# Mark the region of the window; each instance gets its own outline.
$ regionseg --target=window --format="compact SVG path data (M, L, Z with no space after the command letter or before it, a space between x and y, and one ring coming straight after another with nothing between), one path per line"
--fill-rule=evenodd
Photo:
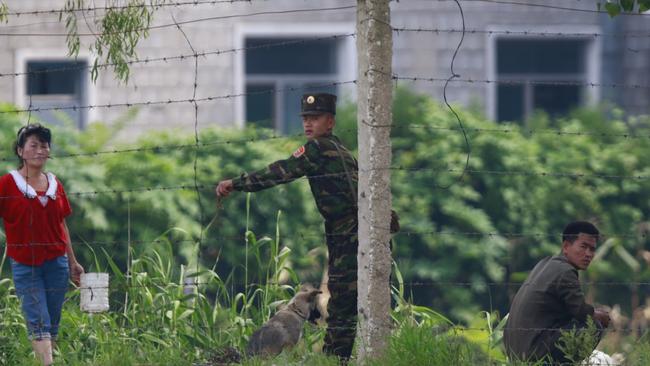
M586 39L541 39L501 38L496 41L496 75L498 82L496 88L496 118L500 121L523 121L535 110L542 110L553 116L561 116L588 100L584 86L571 83L582 84L589 81L589 68L587 56L589 43ZM568 85L556 85L564 82ZM550 84L543 84L546 80Z
M338 81L340 72L339 59L340 41L332 38L318 39L303 37L275 37L271 38L258 36L245 38L245 90L246 94L245 109L245 117L246 123L275 129L286 134L296 133L302 130L301 120L299 116L301 95L313 91L326 92L337 94L336 86L328 85Z
M25 95L24 99L26 107L31 103L32 109L42 108L46 110L33 112L47 124L61 124L63 120L68 119L72 121L76 127L83 128L87 123L87 109L72 108L87 105L86 89L88 70L86 61L63 60L47 60L31 59L25 61L25 68L28 73L26 78L24 87ZM63 108L58 111L50 108Z

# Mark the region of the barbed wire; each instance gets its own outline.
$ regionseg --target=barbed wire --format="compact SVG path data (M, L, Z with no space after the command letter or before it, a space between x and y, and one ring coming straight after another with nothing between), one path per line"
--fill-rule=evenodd
M505 232L455 231L433 230L402 230L392 235L393 237L408 236L437 236L468 237L496 239L531 238L538 239L560 239L563 233L525 232ZM291 232L282 234L282 238L301 239L306 239L349 236L351 234L337 233L329 233L321 232L322 228L318 227L304 232ZM612 238L632 239L637 240L650 238L650 232L643 231L634 233L601 233L599 236L601 241ZM196 243L197 238L181 239L170 239L132 240L129 242L136 245L141 244L173 244ZM94 241L82 240L84 241L71 241L72 245L111 246L118 246L127 242L124 240L120 240L108 241L104 240ZM203 241L206 243L220 243L224 241L228 241L241 240L245 238L245 232L240 234L234 235L210 235L210 238ZM31 242L29 243L13 243L7 245L17 247L42 246L52 246L63 245L59 243L45 243ZM268 234L257 235L257 239L264 238L272 238ZM0 247L7 246L4 242Z
M523 3L514 1L504 0L463 0L469 2L480 2L498 4L540 8L560 10L566 11L577 12L589 13L596 14L609 14L606 10L575 8L553 5L533 3ZM621 12L618 16L647 16L650 14L631 12ZM442 0L445 1L450 1L448 0Z
M356 34L352 33L350 34L329 36L287 41L247 47L208 51L191 54L185 54L162 57L133 60L127 61L126 64L130 65L162 61L165 62L173 60L183 60L198 56L218 55L241 51L275 47L314 41L354 36ZM623 38L640 37L650 37L650 33L645 33L625 32L621 34L613 33L594 33L578 32L574 33L560 32L544 32L536 31L492 30L469 29L464 32L467 34L487 34L492 35L496 34L513 35L530 35L550 37L559 37L563 36L578 37L619 37ZM0 77L16 76L85 69L91 68L91 65L79 65L32 71L8 73L0 73ZM464 31L460 29L440 28L424 28L392 27L395 32L459 33ZM100 68L107 68L116 64L114 63L103 63L96 66ZM166 27L176 26L172 23L164 26ZM20 34L0 34L1 35L22 35ZM52 36L52 33L46 33L45 36Z
M411 168L403 166L393 166L386 168L364 169L359 169L360 172L369 172L379 170L383 170L400 171L412 173L418 172L447 173L458 173L465 170L468 175L523 176L549 178L596 179L631 180L642 181L649 180L650 176L646 175L625 175L609 174L587 173L569 173L549 171L502 170L459 169L451 168ZM195 189L194 184L182 184L173 186L153 186L122 189L110 189L90 191L68 192L64 194L67 196L91 196L103 194L115 194L158 191L165 191ZM345 173L327 173L307 176L285 178L270 180L275 185L292 182L297 180L330 178L339 176L345 176ZM0 197L0 199L13 199L24 198L24 195L6 195ZM198 189L213 189L215 185L199 185Z
M197 198L197 202L199 210L199 222L200 228L197 242L196 261L196 270L199 271L201 250L203 243L203 237L204 231L203 227L204 217L204 209L198 182L198 166L200 142L198 126L198 116L199 108L198 103L195 101L192 103L194 112L194 137L195 141L194 146L193 173L194 190ZM198 76L199 58L194 56L194 77L193 84L192 99L195 99L198 86ZM171 16L179 31L182 35L192 52L196 54L196 50L191 41L180 25L172 14Z
M107 11L146 7L151 8L178 7L191 6L229 4L230 5L239 3L241 4L257 2L263 3L269 0L189 0L187 1L167 1L153 5L149 4L138 4L103 6L87 6L72 10L72 12L88 12ZM580 12L607 14L606 10L576 8L534 3L526 3L503 0L461 0L468 3L475 2L481 2L497 4L533 7ZM71 12L64 9L44 9L40 10L16 11L8 11L5 16L12 17L17 17L33 15L54 15L58 16L65 13ZM628 12L621 12L620 16L643 16L648 14ZM438 2L449 2L454 0L435 0ZM575 1L580 4L580 0Z
M464 33L469 34L506 35L536 36L545 37L550 37L554 38L567 37L573 38L578 37L590 37L597 38L601 37L624 38L646 38L650 37L650 33L644 32L635 32L629 31L617 33L583 32L559 32L547 31L525 30L515 30L501 29L497 30L475 29L466 29ZM420 27L416 28L408 27L393 27L393 31L397 33L404 32L412 32L433 33L437 34L444 33L462 33L463 29L447 28L424 28Z
M124 62L128 65L146 64L158 62L183 61L198 57L203 57L264 49L302 44L307 43L341 39L342 38L355 37L357 33L348 33L346 34L339 34L327 36L313 37L309 37L293 40L289 40L277 42L272 42L258 45L235 48L211 50L206 51L175 55L131 60ZM94 66L87 64L83 65L67 66L46 69L21 72L5 73L0 73L0 78L5 77L13 77L51 73L56 72L90 69ZM101 69L111 67L117 64L113 62L107 63L100 63L96 66Z
M650 134L639 134L631 132L627 133L606 132L574 131L569 131L557 129L541 128L539 129L523 127L484 128L465 127L466 132L483 133L514 134L528 135L543 134L558 136L579 137L583 137L587 136L592 137L614 137L626 139L650 139ZM408 125L408 129L420 129L442 130L457 130L457 127L453 127L434 125ZM394 128L397 129L404 128L398 125Z
M126 190L111 190L88 192L73 192L72 195L78 194L83 195L89 194L112 193L116 193L137 192L159 190L163 191L181 189L195 190L198 194L200 189L204 189L208 186L199 186L197 182L196 167L197 160L195 157L194 166L194 185L163 187L142 187ZM191 99L176 101L175 102L181 103L190 103L194 106L195 112L195 134L196 140L193 147L198 150L200 143L198 137L198 121L196 116L197 112L199 99L196 98L196 93L197 83L196 78L198 58L200 55L193 49L193 54L190 56L194 58L195 66L195 71L194 92ZM145 284L141 285L126 285L119 287L120 286L94 287L90 288L86 287L79 289L110 289L116 291L124 290L128 288L148 287L151 284ZM125 106L129 107L135 105L132 103L124 103L120 105L88 106L69 107L70 110L98 108L106 107L108 108L120 106ZM214 19L222 19L225 17L214 17L212 18L198 19L185 22L180 22L170 25L163 25L150 28L151 29L173 26L179 26L179 24L186 24L192 22L202 21ZM28 108L29 112L35 111L54 110L64 110L69 108L40 108L34 109ZM241 15L239 16L250 16L262 14L297 12L297 11L275 12L262 12L253 14ZM406 169L402 167L396 167L390 169L416 171L413 169ZM633 179L640 179L640 176L636 177L630 177L618 176L618 178ZM151 105L151 102L143 102L138 105ZM153 104L168 104L172 102L165 101L163 102ZM178 288L182 288L183 284L174 284L174 286L178 286ZM417 171L432 170L430 169L417 169ZM310 9L309 11L324 10L322 9ZM328 174L326 175L322 175L319 177L330 176L334 174ZM301 88L291 88L288 90L303 89ZM199 283L195 284L191 284L198 287ZM226 2L234 2L234 0L230 0ZM287 181L279 181L277 182L283 183ZM424 286L424 283L420 283L420 286ZM207 98L202 101L213 99ZM245 95L253 94L251 93L246 93ZM345 8L354 8L353 6ZM88 34L79 34L83 36ZM200 203L200 194L199 196L199 205ZM169 282L165 285L171 285ZM478 330L483 328L474 328ZM50 290L58 290L56 289L47 289ZM243 0L247 2L251 0ZM450 172L453 170L448 170L446 171ZM506 172L510 174L514 172ZM610 178L614 176L606 176ZM248 286L251 284L246 284L244 285ZM352 327L344 327L348 329ZM211 190L214 187L210 186ZM209 285L209 282L204 285ZM463 328L464 330L469 328ZM235 15L230 17L235 17ZM643 179L648 179L644 177Z
M598 83L582 81L558 80L540 80L518 79L487 79L457 78L451 81L474 84L494 84L517 85L535 85L558 86L580 86L589 87L616 88L641 89L650 89L650 85L611 83ZM396 80L401 80L417 82L420 81L441 83L446 81L446 78L410 76L403 76L395 75L392 77Z
M111 292L123 291L129 289L156 287L156 288L167 287L183 288L184 287L208 287L219 285L213 281L205 282L198 281L190 285L171 281L157 281L147 278L138 279L138 274L145 274L148 272L133 272L131 278L142 283L136 284L132 284L122 283L120 279L122 275L112 275L118 278L117 283L107 285L91 286L74 286L75 289L85 290L89 289L98 290L107 290ZM474 282L460 281L407 281L397 282L393 281L390 286L397 287L413 288L420 287L481 287L485 286L490 287L521 287L527 283L523 282L486 282L478 281ZM565 287L619 287L642 286L650 286L650 282L634 281L627 282L619 281L606 281L600 282L588 281L577 283L570 281L566 281ZM280 285L275 283L244 282L228 281L228 285L234 286L251 288L258 287L260 288L269 285ZM338 281L334 283L323 282L319 283L309 283L317 288L324 287L330 284L341 285L345 285L357 283L357 281ZM70 288L66 286L67 287L51 288L45 291L56 291ZM32 290L37 288L26 287L22 290ZM188 274L192 276L200 276L200 274L192 273ZM562 282L555 281L558 285L562 285Z
M289 87L271 90L265 90L235 94L228 94L211 96L199 98L172 99L153 101L111 103L91 105L58 107L31 108L7 110L0 110L0 114L33 112L50 111L59 111L70 110L74 111L87 109L89 110L97 108L108 108L144 106L177 104L182 103L192 104L196 102L206 102L231 99L254 95L267 94L272 94L284 92L303 90L312 90L351 84L356 84L356 79L354 80L333 82L315 85L296 87Z
M207 102L238 98L253 95L265 94L301 90L310 90L356 83L357 79L345 81L335 82L318 85L295 87L289 87L281 89L259 91L235 94L228 94L211 96L199 98L176 99L172 99L152 101L130 102L99 104L94 105L43 107L16 109L0 111L0 114L33 112L50 111L79 110L101 108L106 108L127 107L176 104L182 103ZM577 86L619 88L644 89L650 89L650 85L605 83L597 83L577 81L558 81L528 80L526 79L508 80L468 79L454 78L451 82L460 82L473 84L477 84L481 83L486 84L527 85L568 86ZM447 82L447 78L423 77L410 77L393 75L393 80L405 80L415 82L421 81L428 82Z
M456 73L454 68L456 59L465 38L465 27L466 29L465 18L463 8L459 0L454 0L455 4L457 5L460 17L462 28L461 36L450 61L450 75L446 80L443 87L443 102L447 108L457 121L458 127L464 139L466 151L466 157L464 167L461 173L453 180L449 183L443 186L437 184L436 188L443 189L449 189L455 184L462 182L467 170L469 167L472 150L470 142L463 123L459 114L449 102L447 94L449 83L455 79L460 77L460 75Z
M58 16L63 13L73 12L77 13L82 12L108 11L130 9L148 7L154 8L177 7L187 6L210 5L224 4L247 3L251 4L254 2L268 2L268 0L190 0L186 1L167 1L153 5L151 4L131 4L120 6L121 5L87 6L73 10L55 9L49 9L25 11L10 11L6 13L7 16L16 17L35 15L56 15Z
M157 62L166 62L176 60L185 60L194 57L204 57L212 55L220 55L250 50L262 49L313 42L332 39L334 40L347 37L355 37L355 32L346 34L317 37L310 37L302 39L268 43L268 44L226 49L221 49L199 52L191 54L183 54L126 61L127 65L145 64ZM497 34L508 35L517 35L551 37L609 37L632 38L643 38L650 37L650 33L645 33L625 32L621 34L611 33L597 33L577 32L573 33L561 32L528 31L510 30L491 30L469 29L464 33L469 34L484 34L493 35ZM0 77L15 77L25 75L45 74L44 73L89 69L93 66L87 65L67 66L48 69L20 72L6 73L0 73ZM443 28L420 28L392 27L396 33L403 32L453 33L462 33L463 29ZM101 63L96 66L102 68L107 68L115 65L115 63Z
M494 170L467 169L466 172L470 174L478 175L483 174L490 175L527 176L550 177L557 177L581 179L591 178L614 179L646 180L650 178L650 176L640 175L628 175L579 173L569 173L546 171L536 172L538 171L526 171L522 170L518 171L514 171L502 170L504 171ZM458 169L450 168L446 169L436 168L412 168L401 166L395 166L387 168L382 168L387 170L417 172L427 171L434 172L444 172L453 173L462 171L462 169Z
M335 40L340 38L355 37L356 33L350 33L346 34L317 37L310 37L302 39L268 43L268 44L259 45L236 48L211 50L189 54L183 54L126 61L127 65L147 64L157 62L165 62L177 60L183 61L195 57L204 57L214 55L220 55L245 51L277 47L314 42L332 39ZM650 33L642 33L626 32L622 34L608 33L589 33L579 32L575 33L557 32L524 31L506 30L491 30L469 29L465 34L482 34L495 35L495 34L552 37L615 37L628 38L637 37L641 38L650 37ZM26 75L33 75L54 72L82 70L91 68L93 66L87 64L83 65L57 67L48 69L8 73L0 73L0 78L5 77L14 77ZM395 32L461 33L463 29L443 28L408 28L392 27ZM115 65L115 63L101 63L96 66L99 68L107 68Z
M138 193L147 192L164 191L187 190L195 190L196 188L193 183L188 183L188 184L172 186L141 186L136 188L120 189L110 189L89 191L67 192L64 195L68 197L75 196L79 197L84 196L94 196L108 194ZM17 199L23 199L25 195L7 195L3 196L0 196L0 200ZM213 185L199 185L198 188L202 190L211 190L216 187ZM331 174L318 176L317 178L331 177L336 175L340 175L342 174L332 173ZM282 183L289 182L289 180L280 181L279 180L275 183ZM306 177L301 177L295 180L306 179Z
M650 134L639 134L631 132L626 133L606 132L572 131L544 128L539 129L523 127L481 128L465 127L465 131L469 133L521 134L522 136L539 134L567 137L598 137L607 138L612 137L626 139L650 139ZM131 147L118 148L106 150L75 153L63 153L50 155L50 158L57 159L66 158L89 157L113 154L148 152L158 152L169 150L189 149L197 147L197 144L173 144L171 145L154 145ZM304 132L280 135L276 133L266 136L199 142L198 147L207 147L219 145L255 143L276 140L304 138ZM425 129L437 131L460 131L460 127L420 124L413 124L406 122L395 122L392 127L393 131L419 129ZM348 128L346 129L337 129L336 133L356 133L356 128ZM0 157L0 161L6 162L15 160L16 156L6 157ZM253 121L246 124L254 124L257 122Z
M190 149L198 147L205 147L221 145L237 144L263 142L267 141L283 139L291 139L299 137L304 137L304 133L296 134L280 135L274 134L267 136L225 140L221 140L188 144L165 145L143 146L129 148L105 150L92 152L55 154L50 156L50 158L57 159L66 158L89 157L113 154L147 152L160 152L166 150L171 150ZM17 157L0 157L0 161L15 161Z
M338 7L316 8L264 11L245 14L240 14L224 15L193 19L184 21L179 21L178 25L190 24L207 21L252 17L262 15L293 14L311 12L318 12L342 10L355 9L357 6L340 6ZM0 33L0 36L11 37L69 37L69 33ZM102 33L105 35L113 35L129 33L140 31L148 31L176 27L176 23L165 23L167 24L153 25L148 27L117 32L110 32ZM82 37L96 37L97 35L91 32L92 33L76 33L77 36Z
M60 22L57 18L56 20L48 20L44 21L27 23L11 24L0 24L0 30L3 30L19 28L25 28L37 26L41 27L42 26L54 24L61 24L61 20ZM85 19L90 19L94 20L100 16L98 15L94 15L84 14Z

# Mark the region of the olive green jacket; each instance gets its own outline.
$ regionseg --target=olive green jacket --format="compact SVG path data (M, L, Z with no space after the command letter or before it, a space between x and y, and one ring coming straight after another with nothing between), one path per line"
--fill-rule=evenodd
M534 268L515 296L511 305L509 316L504 331L504 343L507 353L512 357L522 361L540 360L545 357L559 336L559 328L569 325L572 321L585 322L586 318L594 313L594 307L586 303L580 283L577 269L570 264L563 254L542 259Z

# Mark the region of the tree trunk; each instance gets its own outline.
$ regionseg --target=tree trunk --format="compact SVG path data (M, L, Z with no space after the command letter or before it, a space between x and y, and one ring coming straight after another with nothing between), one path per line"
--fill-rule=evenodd
M358 99L359 182L358 195L359 246L358 257L358 304L359 320L358 353L359 364L364 365L370 360L381 356L386 348L390 331L390 291L389 282L391 266L390 237L390 215L391 203L390 176L391 152L390 127L392 120L392 30L390 26L390 9L388 0L358 0L357 13Z

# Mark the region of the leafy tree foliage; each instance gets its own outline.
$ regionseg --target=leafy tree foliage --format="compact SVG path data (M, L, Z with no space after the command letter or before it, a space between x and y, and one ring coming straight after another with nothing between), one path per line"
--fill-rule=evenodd
M614 17L624 12L631 13L635 12L642 13L650 10L650 0L607 0L606 2L597 2L598 9L604 8L610 16Z
M530 269L543 256L559 253L561 232L565 224L576 219L592 219L608 237L601 241L600 257L586 273L589 280L617 282L649 281L648 263L639 259L649 250L647 238L650 189L650 171L646 156L650 146L648 118L624 118L621 110L579 110L564 119L552 120L540 113L526 123L526 128L513 124L496 124L471 111L459 112L471 142L471 156L468 169L463 173L467 151L461 131L451 113L429 98L400 89L396 93L393 136L394 172L392 179L394 206L401 216L402 232L394 237L394 257L416 303L433 306L457 320L470 318L480 310L508 311L509 298ZM61 127L54 131L54 158L47 166L63 180L75 210L69 224L76 244L87 262L93 257L90 249L106 248L117 264L126 263L128 238L134 251L143 251L159 237L172 242L177 265L194 265L199 241L201 265L214 269L222 276L234 276L240 285L266 277L249 264L254 262L243 236L248 227L261 237L275 237L278 221L281 245L291 250L290 264L299 280L319 282L325 254L322 224L305 179L251 195L249 205L245 194L237 193L217 205L213 188L217 180L262 167L273 160L288 157L303 141L295 138L273 138L271 131L202 129L198 148L194 145L193 134L177 130L144 135L136 144L144 149L127 153L105 154L100 152L127 147L114 139L118 128L96 123L83 132ZM603 304L621 303L625 307L644 303L640 293L627 286L592 286L588 295ZM21 122L3 112L0 131L5 169L15 166L10 147ZM348 146L356 146L355 105L346 105L341 108L336 129ZM196 158L200 203L194 187L194 162ZM80 153L86 155L70 157L61 156Z

